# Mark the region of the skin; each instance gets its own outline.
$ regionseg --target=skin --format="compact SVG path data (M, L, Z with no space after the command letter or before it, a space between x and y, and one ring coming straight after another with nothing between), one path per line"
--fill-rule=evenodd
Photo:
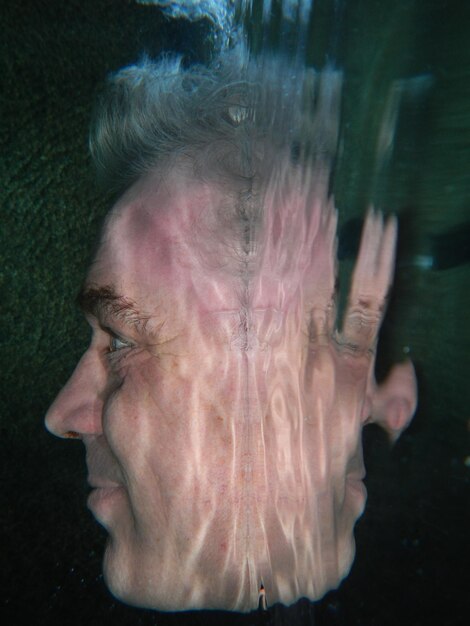
M326 198L323 176L307 181L286 170L263 194L264 217L250 249L219 221L221 208L231 213L227 195L211 184L194 181L189 175L176 170L160 177L155 173L141 180L124 195L108 216L99 250L86 279L82 301L93 330L92 343L46 416L46 427L59 437L79 437L85 444L91 494L87 505L109 534L104 560L104 577L113 594L130 604L167 610L198 608L248 611L257 608L261 591L268 604L295 602L299 597L319 598L348 574L354 555L353 526L366 504L360 430L369 420L381 423L394 439L409 422L416 407L416 380L411 363L396 365L383 385L378 388L373 377L376 341L393 272L396 231L394 219L384 225L381 216L368 214L341 333L335 328L335 251L336 213Z

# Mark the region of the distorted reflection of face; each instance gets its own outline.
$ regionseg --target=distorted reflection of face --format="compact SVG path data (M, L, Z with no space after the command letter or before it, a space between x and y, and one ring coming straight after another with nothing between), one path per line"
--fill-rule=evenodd
M85 443L91 493L88 506L109 534L104 561L105 581L116 596L132 604L162 609L219 608L246 611L257 608L260 589L264 588L268 603L291 603L303 595L315 600L346 576L354 555L353 527L365 504L364 475L360 436L365 421L380 421L395 436L409 422L417 401L412 364L396 366L383 386L376 387L373 374L375 343L392 274L395 240L395 223L384 227L379 216L369 214L341 333L334 329L335 247L336 214L318 189L319 200L310 200L293 186L289 194L266 193L264 220L251 250L228 236L218 217L228 201L222 190L174 171L159 182L155 174L142 179L122 197L107 219L100 247L90 270L80 300L94 332L90 346L49 411L46 426L58 436L79 436ZM305 202L313 205L306 221Z

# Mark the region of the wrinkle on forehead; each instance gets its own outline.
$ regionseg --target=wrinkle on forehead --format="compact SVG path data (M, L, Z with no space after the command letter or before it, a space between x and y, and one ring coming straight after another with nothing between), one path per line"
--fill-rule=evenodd
M213 186L173 174L162 184L155 184L153 178L140 182L132 192L121 199L113 210L104 230L101 246L91 270L89 280L96 283L108 278L109 272L114 275L122 293L138 301L139 297L145 297L157 290L169 295L178 293L178 297L196 298L206 303L209 309L221 310L239 308L242 289L240 279L244 270L237 238L229 234L225 227L220 225L220 215L232 213L234 199Z
M244 308L287 310L291 300L300 297L309 302L323 288L325 298L330 297L333 286L328 278L335 275L334 233L337 219L331 207L327 208L325 175L311 181L302 180L300 175L288 170L280 173L260 196L263 207L260 227L248 250L233 220L237 210L235 197L210 184L195 180L177 169L167 173L164 179L156 173L138 182L115 206L107 222L100 249L91 272L91 281L100 283L96 276L113 274L114 280L105 280L119 285L121 293L136 300L154 298L155 293L179 300L181 310L189 310L195 301L208 311L237 311ZM329 220L328 249L324 249L325 238L317 237L320 221Z

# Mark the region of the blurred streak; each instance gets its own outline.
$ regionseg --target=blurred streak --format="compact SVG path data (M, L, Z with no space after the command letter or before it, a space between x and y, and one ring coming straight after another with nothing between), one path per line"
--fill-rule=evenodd
M378 170L386 166L392 154L400 108L404 102L414 104L419 103L427 94L434 81L432 76L428 74L425 74L407 79L401 79L393 81L390 87L387 98L384 112L378 136L376 152L376 164Z

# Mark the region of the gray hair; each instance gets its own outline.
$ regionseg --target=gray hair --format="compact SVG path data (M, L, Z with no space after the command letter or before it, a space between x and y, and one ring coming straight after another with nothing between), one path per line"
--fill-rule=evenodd
M90 134L90 150L100 179L112 189L122 191L149 170L169 168L181 161L191 164L195 178L239 186L254 187L271 175L276 163L283 159L329 162L334 155L337 141L341 79L339 73L328 70L319 75L311 70L300 68L279 57L249 59L245 51L238 49L221 54L210 66L183 67L181 58L166 56L157 61L144 58L137 64L125 68L110 76L105 89L98 102Z

